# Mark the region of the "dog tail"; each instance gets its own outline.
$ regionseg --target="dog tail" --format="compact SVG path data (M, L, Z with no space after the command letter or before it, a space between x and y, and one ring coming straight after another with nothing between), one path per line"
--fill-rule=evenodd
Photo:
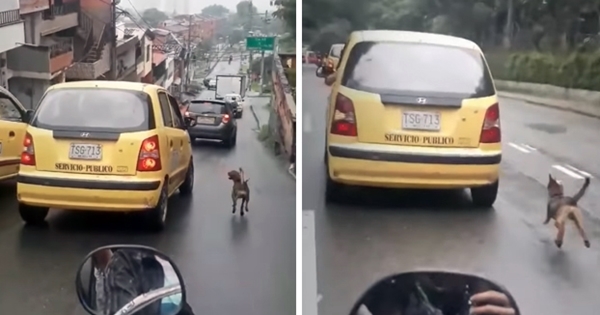
M583 185L580 189L573 197L573 199L576 203L582 198L586 191L590 183L590 178L588 177L586 177Z

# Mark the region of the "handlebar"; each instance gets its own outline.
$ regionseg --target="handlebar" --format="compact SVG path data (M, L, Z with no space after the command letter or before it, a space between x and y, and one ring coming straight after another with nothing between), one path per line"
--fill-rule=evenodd
M173 285L169 286L147 292L135 298L124 306L118 311L113 315L123 315L130 314L134 313L139 310L160 299L173 295L177 294L182 292L182 288L178 283Z

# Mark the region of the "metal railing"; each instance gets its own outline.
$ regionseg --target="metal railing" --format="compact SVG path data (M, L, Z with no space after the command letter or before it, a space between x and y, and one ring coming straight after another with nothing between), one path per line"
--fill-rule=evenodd
M63 39L61 40L55 44L50 46L50 58L53 58L59 55L65 54L65 53L73 51L73 40L71 39Z
M15 23L21 21L21 19L19 9L15 9L15 10L4 11L0 12L0 27L6 25L14 24Z

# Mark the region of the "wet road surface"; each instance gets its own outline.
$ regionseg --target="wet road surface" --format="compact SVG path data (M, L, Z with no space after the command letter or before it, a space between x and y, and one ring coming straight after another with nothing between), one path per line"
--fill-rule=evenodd
M188 300L196 314L245 314L268 315L294 314L295 308L295 182L289 176L285 167L276 168L277 162L258 141L252 129L255 124L251 114L239 120L237 145L232 151L210 143L199 143L194 146L195 181L193 197L186 199L175 197L170 202L166 228L160 235L145 232L139 216L135 215L52 211L48 228L25 228L17 212L14 186L4 183L0 189L0 249L0 314L86 314L77 302L74 283L75 274L80 262L88 252L99 246L117 243L143 244L157 248L172 257L180 268L185 280ZM226 176L227 171L242 166L250 179L251 198L249 215L243 218L231 214L230 183ZM213 70L225 74L237 74L239 64L222 62Z
M567 314L593 314L600 306L596 291L600 284L600 210L599 206L600 186L596 178L600 177L600 163L597 138L600 133L600 122L596 119L529 104L517 100L500 99L503 134L503 156L499 195L492 211L470 208L470 197L464 192L391 191L364 189L349 198L347 204L339 205L326 204L324 196L324 150L325 112L329 89L314 73L315 67L303 66L303 144L303 158L303 209L314 210L314 217L320 315L346 314L360 294L376 281L386 275L419 268L446 269L478 273L506 285L521 307L522 314L562 315ZM567 194L573 194L582 184L581 171L590 173L594 178L588 191L580 203L585 212L585 224L593 247L586 250L573 225L568 227L565 243L561 251L552 243L556 232L552 224L544 226L547 179L549 171L563 181Z

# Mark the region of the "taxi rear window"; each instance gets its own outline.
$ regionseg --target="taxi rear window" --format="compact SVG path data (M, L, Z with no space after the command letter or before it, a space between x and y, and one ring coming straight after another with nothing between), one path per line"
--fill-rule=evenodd
M444 46L418 43L376 42L367 41L358 43L351 50L342 78L342 85L352 89L379 94L390 94L402 96L479 98L495 95L495 91L492 79L482 54L475 50Z
M119 132L132 132L149 130L154 128L153 120L150 112L151 104L148 94L138 91L90 88L66 88L49 91L42 99L32 122L32 126L54 130L63 130Z
M223 103L201 102L192 102L189 107L189 111L193 113L200 114L227 114L227 111L224 104Z

